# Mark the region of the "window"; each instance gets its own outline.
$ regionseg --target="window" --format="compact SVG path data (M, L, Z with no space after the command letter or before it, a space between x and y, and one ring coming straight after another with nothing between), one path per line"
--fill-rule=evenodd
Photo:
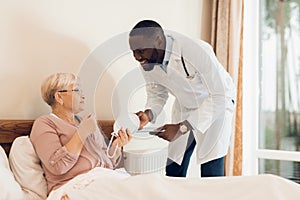
M244 68L244 107L246 107L244 117L244 134L245 138L244 143L244 160L245 174L254 174L269 173L278 175L300 183L300 51L298 47L300 42L300 1L296 0L263 0L250 2L245 0L245 40L244 47L245 51Z

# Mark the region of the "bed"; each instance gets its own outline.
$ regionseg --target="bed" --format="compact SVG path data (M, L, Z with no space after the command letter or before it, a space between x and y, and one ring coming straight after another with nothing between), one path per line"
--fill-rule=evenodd
M1 146L0 163L0 199L45 199L49 200L60 199L120 199L130 200L139 199L206 199L238 200L267 199L277 200L278 199L286 199L291 200L296 199L300 199L300 185L291 181L275 175L266 174L251 176L219 177L205 178L183 178L167 177L163 175L154 173L131 176L122 170L112 170L101 168L96 168L85 174L79 175L57 190L53 192L47 197L45 193L46 185L39 159L37 158L28 138L34 120L0 120L0 142ZM107 138L112 131L113 120L99 120L98 123L102 128Z
M0 144L4 149L7 155L8 155L9 151L14 140L16 138L20 136L25 136L30 134L31 128L33 124L34 120L0 120ZM98 124L102 129L105 135L105 137L109 138L111 133L113 129L113 125L114 121L112 120L98 120Z

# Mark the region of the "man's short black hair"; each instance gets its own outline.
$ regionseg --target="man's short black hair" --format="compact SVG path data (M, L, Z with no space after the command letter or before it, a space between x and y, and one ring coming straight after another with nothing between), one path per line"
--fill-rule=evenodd
M139 22L132 28L135 29L140 28L155 27L163 29L162 28L157 22L156 22L152 20L143 20Z
M164 33L164 32L161 26L156 22L152 20L143 20L139 22L132 28L132 29L129 34L129 36L141 35L154 36L158 34L163 35Z

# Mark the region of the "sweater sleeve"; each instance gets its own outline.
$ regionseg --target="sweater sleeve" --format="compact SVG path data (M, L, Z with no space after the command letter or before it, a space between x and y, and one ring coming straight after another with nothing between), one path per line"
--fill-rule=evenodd
M69 171L73 167L77 161L79 156L68 152L66 148L62 143L60 139L59 135L57 131L57 126L51 120L46 117L40 117L34 122L30 136L31 141L34 147L36 152L40 159L44 167L45 167L52 173L56 175L60 175L65 173Z

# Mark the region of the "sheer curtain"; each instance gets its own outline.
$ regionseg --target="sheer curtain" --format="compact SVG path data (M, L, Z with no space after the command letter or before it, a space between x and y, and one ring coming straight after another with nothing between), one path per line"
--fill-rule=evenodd
M225 165L226 175L241 175L242 171L242 59L243 21L243 12L244 0L203 0L203 8L205 13L211 13L211 21L210 25L207 21L205 23L211 26L210 38L210 42L219 60L232 77L237 87L236 110L236 116L234 122L234 131L232 137L231 145L229 149L229 153L226 157L226 163ZM210 20L210 18L208 17L201 19Z

